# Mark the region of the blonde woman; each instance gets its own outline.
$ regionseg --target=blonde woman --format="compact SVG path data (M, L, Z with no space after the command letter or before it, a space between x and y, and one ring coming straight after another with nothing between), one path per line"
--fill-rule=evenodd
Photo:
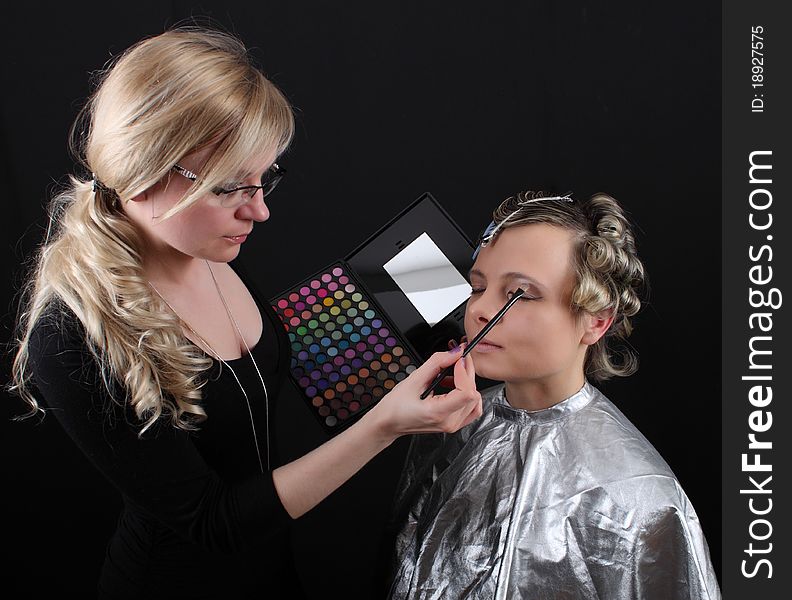
M602 193L588 199L524 192L501 203L483 236L469 277L473 292L466 309L465 328L469 339L479 333L519 287L526 292L472 351L478 374L504 383L484 392L484 417L452 435L414 437L400 489L397 561L390 597L417 599L658 599L715 599L721 596L698 518L674 474L653 446L592 383L635 372L637 359L624 343L640 305L645 271L637 255L631 226L616 200Z
M14 364L14 388L35 411L51 413L95 466L120 491L125 507L108 547L99 585L100 597L148 598L265 597L275 581L293 597L301 596L285 542L288 522L307 512L399 436L407 433L456 430L481 415L472 361L458 361L459 353L438 353L347 430L292 464L278 465L272 460L272 412L289 363L289 344L274 312L230 264L246 239L269 215L265 199L286 172L277 162L293 135L293 116L285 97L250 63L245 47L232 36L207 29L179 28L139 42L118 57L104 73L73 131L75 150L91 178L73 177L70 188L53 200L50 231L35 261L19 322L19 343ZM418 396L441 368L455 363L456 390L421 401Z

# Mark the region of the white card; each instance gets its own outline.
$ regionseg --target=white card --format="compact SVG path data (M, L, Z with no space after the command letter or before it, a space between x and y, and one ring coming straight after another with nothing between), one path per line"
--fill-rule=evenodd
M427 233L423 233L384 265L384 268L430 326L436 324L470 297L471 288L469 284L430 237Z

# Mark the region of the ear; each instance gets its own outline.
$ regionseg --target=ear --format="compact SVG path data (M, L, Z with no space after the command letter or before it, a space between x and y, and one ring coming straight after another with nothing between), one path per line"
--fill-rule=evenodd
M581 338L581 343L589 346L595 344L607 331L612 324L614 319L612 310L604 310L594 314L590 313L584 313L582 317L583 329L583 334Z
M142 211L146 210L146 215L149 211L143 207L145 207L145 201L149 199L148 191L145 191L133 197L120 201L119 205L121 209L128 217L132 217L135 215L142 217Z

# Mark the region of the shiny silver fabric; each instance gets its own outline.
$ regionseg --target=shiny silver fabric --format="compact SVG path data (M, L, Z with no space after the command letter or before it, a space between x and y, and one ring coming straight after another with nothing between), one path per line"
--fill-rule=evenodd
M390 597L416 599L659 599L719 599L720 592L697 515L670 468L646 439L608 399L588 382L578 393L551 408L533 412L513 408L506 402L502 385L484 392L484 417L455 434L414 436L397 497L397 518L403 523L396 544L396 565Z

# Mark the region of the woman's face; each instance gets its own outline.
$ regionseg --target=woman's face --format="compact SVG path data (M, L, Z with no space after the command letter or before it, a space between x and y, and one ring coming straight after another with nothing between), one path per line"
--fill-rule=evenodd
M578 318L570 309L570 296L575 284L575 275L572 260L572 233L566 229L546 224L531 224L508 228L498 235L494 242L480 251L470 274L470 280L473 292L466 308L465 327L467 336L470 341L507 302L509 292L521 287L526 292L472 351L477 373L489 379L516 383L533 381L539 383L568 382L571 378L582 383L585 354L588 343L592 343L587 318Z
M175 172L171 172L168 177L139 196L124 204L124 210L144 235L146 243L145 259L184 259L197 258L217 262L228 262L238 255L241 245L252 231L254 223L266 221L270 216L260 189L248 202L237 207L222 207L218 196L209 193L185 209L166 219L161 218L182 199L193 183L187 178ZM259 184L263 173L270 167L275 158L274 154L244 165L245 176L229 183L229 187ZM195 173L199 173L211 154L212 148L185 156L179 165Z

